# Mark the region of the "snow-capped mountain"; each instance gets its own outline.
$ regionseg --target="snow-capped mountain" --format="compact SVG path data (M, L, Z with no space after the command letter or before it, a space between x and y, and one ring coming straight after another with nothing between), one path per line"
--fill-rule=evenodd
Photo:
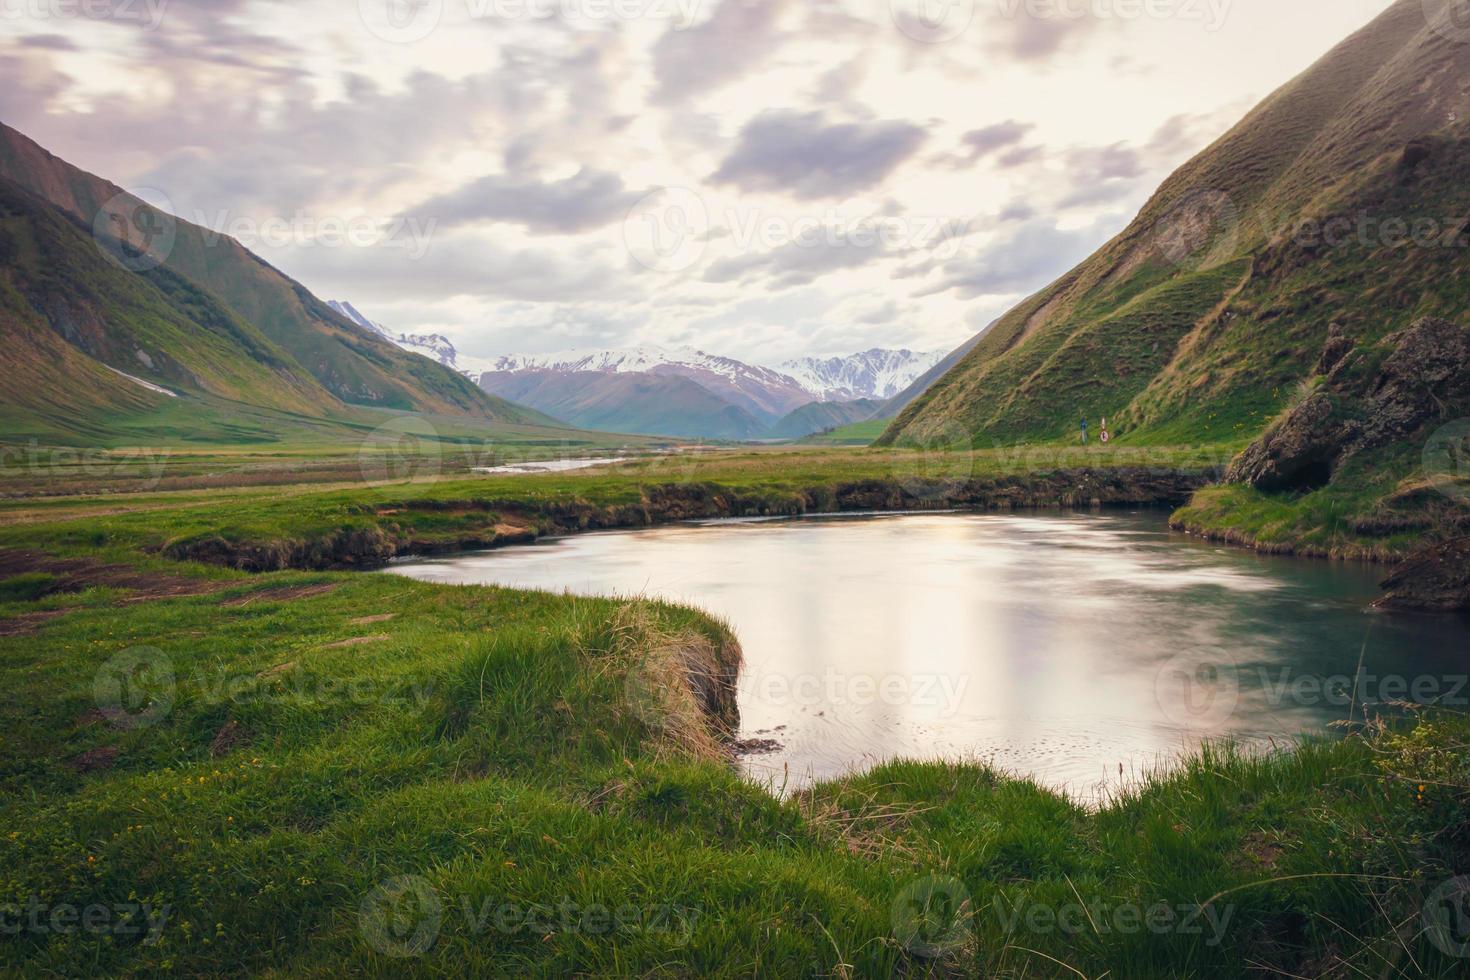
M945 356L945 352L875 349L843 357L797 359L767 368L689 348L669 349L651 346L598 350L576 350L540 355L512 355L489 360L488 370L509 372L532 371L714 374L739 384L754 383L788 390L793 383L808 395L808 401L848 401L867 398L884 399L896 395Z
M583 373L673 375L686 377L758 419L772 421L813 400L811 394L793 378L776 370L689 348L663 348L652 345L627 348L596 350L572 350L542 355L514 355L490 359L486 371L495 374L512 374L530 372L569 374Z
M336 300L328 300L328 305L336 312L362 327L392 339L395 335L385 326L367 318L349 302L340 302Z
M396 332L378 322L367 318L349 302L329 300L328 305L335 311L360 326L383 336L401 348L430 358L473 378L488 368L482 359L461 355L449 339L439 334L407 334Z
M447 366L464 371L471 370L460 363L460 355L448 338L438 334L400 334L395 337L389 337L399 346L432 358Z
M780 371L794 378L819 401L848 401L865 398L888 399L898 394L941 360L947 352L916 352L905 349L893 350L876 348L844 357L818 358L809 357L785 362L777 366Z
M795 359L775 367L753 364L689 347L667 348L652 345L607 349L576 349L544 354L515 354L489 358L465 356L443 335L400 333L368 318L349 302L330 301L331 308L354 323L387 338L400 347L427 356L470 377L485 390L586 428L719 438L759 438L770 432L784 436L809 416L834 421L833 411L813 411L813 403L839 404L870 400L879 403L899 393L941 360L945 354L876 349L844 357ZM839 410L865 417L869 405Z
M588 371L622 373L649 372L659 367L676 366L706 369L732 377L738 375L747 366L731 359L714 356L692 348L670 349L652 346L612 349L577 349L537 355L511 355L490 359L491 370L506 371Z

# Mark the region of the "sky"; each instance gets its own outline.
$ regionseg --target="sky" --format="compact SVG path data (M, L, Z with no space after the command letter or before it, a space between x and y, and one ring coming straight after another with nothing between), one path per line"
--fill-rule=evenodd
M875 347L950 350L1120 231L1170 172L1231 127L1253 105L1390 5L1389 0L250 0L0 0L0 118L62 157L194 222L234 236L324 299L348 300L370 317L402 333L440 333L473 356L643 345L689 346L766 365L804 355L838 356Z

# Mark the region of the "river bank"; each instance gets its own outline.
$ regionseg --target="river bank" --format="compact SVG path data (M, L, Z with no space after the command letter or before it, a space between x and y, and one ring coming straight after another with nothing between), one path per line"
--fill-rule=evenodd
M406 497L357 510L351 527L334 529L318 537L263 540L208 534L172 542L162 552L171 559L216 564L249 571L272 571L290 568L319 570L380 565L400 555L423 555L530 543L542 537L590 531L650 527L690 520L747 517L798 517L811 514L886 511L916 512L949 509L998 510L1124 506L1175 506L1208 481L1207 474L1126 468L1089 469L975 480L870 479L777 490L730 487L712 483L639 485L637 502L601 504L585 498L533 501L510 499L429 499ZM452 520L456 526L452 532L442 526Z

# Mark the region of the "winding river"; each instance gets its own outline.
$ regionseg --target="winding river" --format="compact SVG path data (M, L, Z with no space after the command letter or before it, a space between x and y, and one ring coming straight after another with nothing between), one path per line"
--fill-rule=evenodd
M740 691L744 738L777 743L742 759L750 776L784 790L896 757L975 759L1094 800L1210 737L1229 736L1251 744L1280 744L1305 732L1326 732L1368 704L1405 700L1467 704L1467 624L1463 618L1392 615L1369 611L1381 568L1263 556L1170 533L1160 511L1026 515L940 514L713 522L551 539L534 545L395 564L389 571L429 581L666 597L723 615L735 628L747 656Z

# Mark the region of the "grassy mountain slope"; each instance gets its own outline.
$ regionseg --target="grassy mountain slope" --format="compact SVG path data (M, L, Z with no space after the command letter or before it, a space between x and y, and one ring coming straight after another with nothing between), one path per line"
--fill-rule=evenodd
M852 423L827 431L806 436L799 440L799 444L807 445L867 447L873 444L883 433L889 425L889 419L877 418Z
M333 398L348 404L507 421L532 421L531 416L482 391L459 374L356 327L297 284L228 237L157 211L111 183L86 173L57 158L15 130L0 124L0 173L72 215L87 228L101 227L141 250L145 248L142 228L168 228L172 237L156 250L163 270L213 296L214 302L285 352Z
M824 432L869 419L884 406L884 401L873 399L858 399L853 401L839 402L813 402L795 410L780 420L767 431L767 438L797 439L816 433Z
M480 379L481 386L500 397L532 407L577 426L598 431L640 433L691 438L748 439L762 436L766 427L752 415L685 376L673 374L539 371L535 372L485 372Z
M194 283L163 266L134 272L109 259L84 223L13 182L0 177L0 344L7 369L0 373L0 432L4 441L91 446L283 443L353 445L399 413L346 405L326 390L289 354ZM492 425L495 434L516 440L561 440L569 434L563 425L532 410L508 405ZM436 432L462 432L468 425L488 436L484 417L436 415L422 420Z
M290 356L195 285L164 268L134 274L107 261L86 227L9 180L0 179L0 323L10 372L2 384L6 405L69 409L77 404L131 408L154 405L167 397L118 376L105 365L175 391L206 393L288 411L322 413L341 406Z
M1428 314L1460 320L1466 308L1464 223L1470 207L1470 48L1445 28L1449 3L1403 0L1257 107L1235 128L1170 177L1126 230L1077 267L1003 317L955 367L901 413L879 441L890 444L964 432L991 442L1067 438L1083 417L1107 416L1119 437L1136 441L1235 440L1256 434L1291 401L1317 361L1333 324L1354 343L1372 343ZM1419 234L1401 235L1398 222Z
M935 383L959 363L982 339L992 324L973 336L916 379L902 391L885 401L871 418L885 420L894 418L929 389Z

